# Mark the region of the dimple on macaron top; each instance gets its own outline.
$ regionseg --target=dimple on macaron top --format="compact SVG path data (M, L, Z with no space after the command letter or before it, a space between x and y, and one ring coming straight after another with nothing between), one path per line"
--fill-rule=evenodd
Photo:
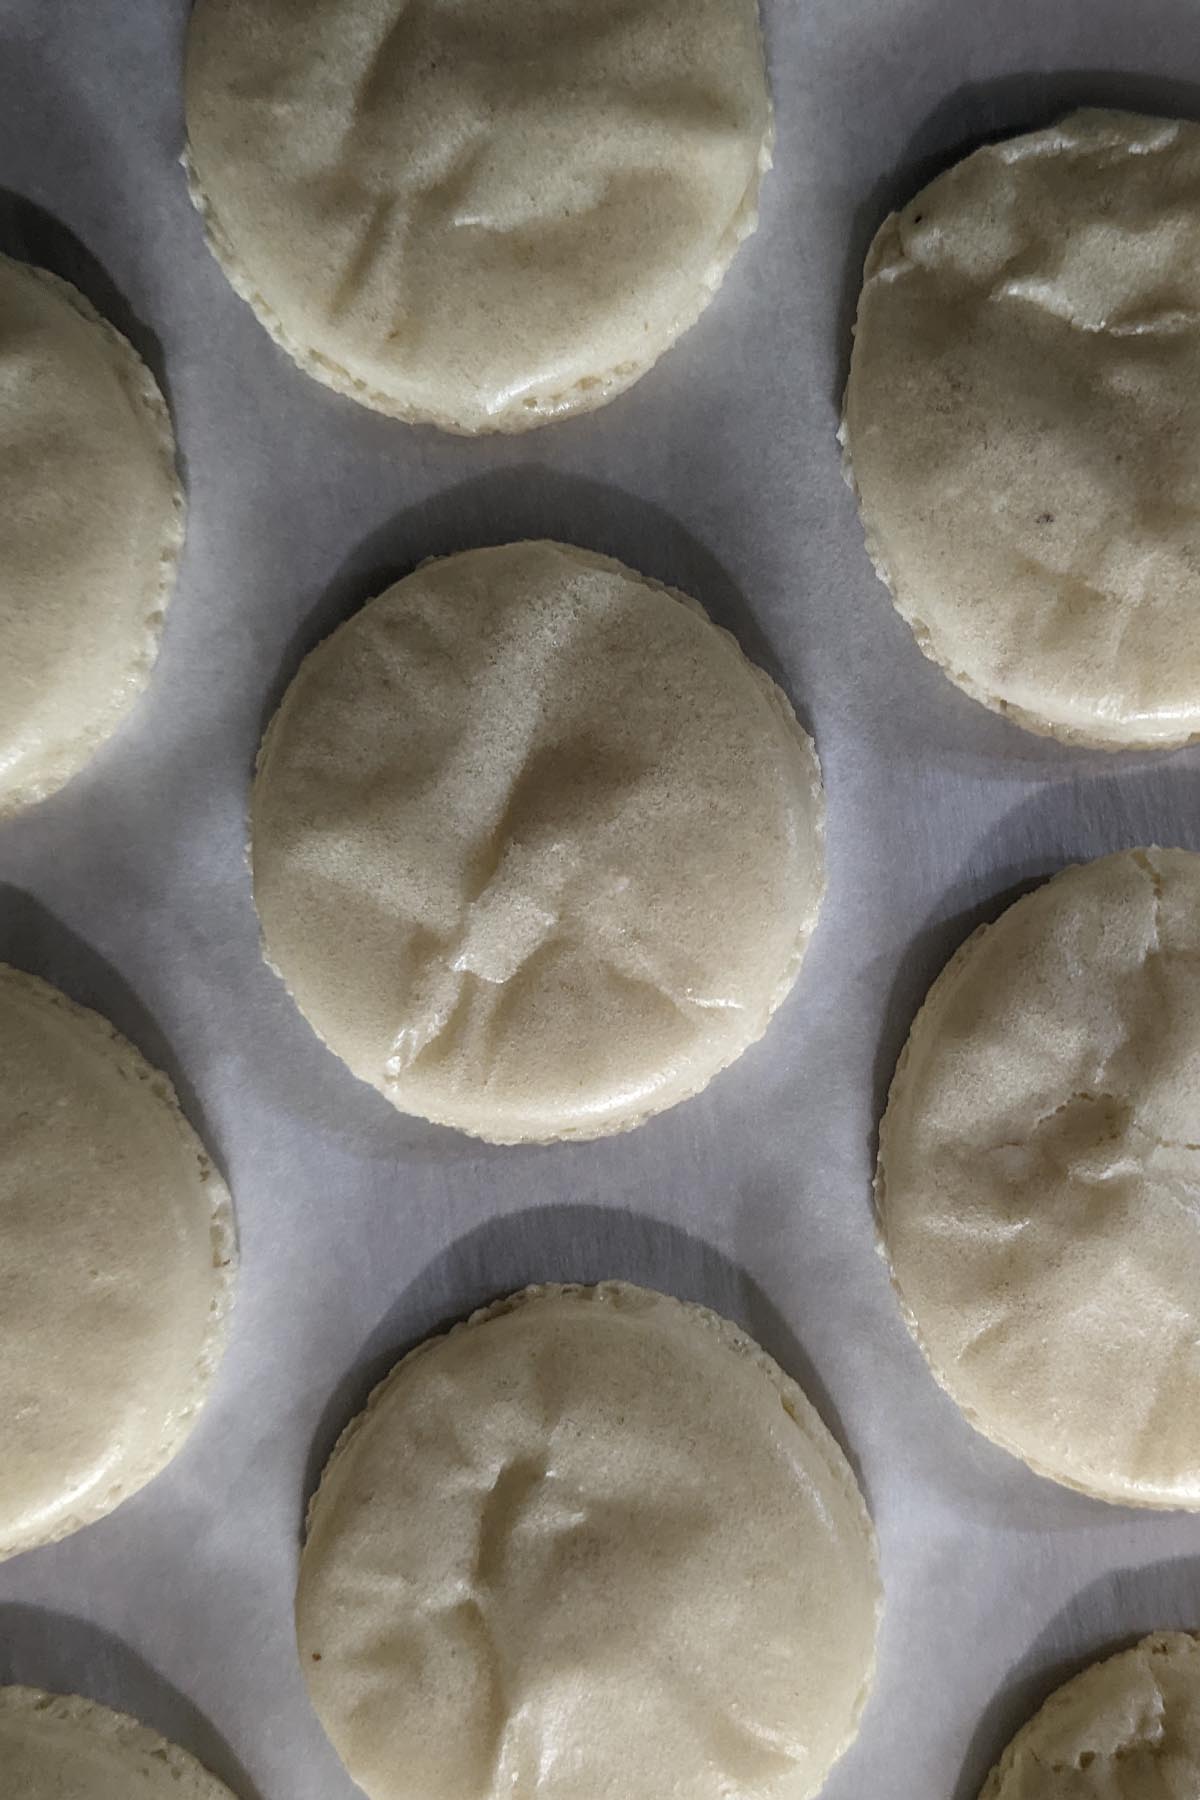
M624 1129L698 1091L760 1035L795 979L823 893L823 804L815 752L779 689L690 601L601 556L536 541L470 552L427 564L363 608L304 661L264 739L252 803L253 875L266 955L327 1045L401 1109L498 1141L586 1137Z
M199 0L191 21L186 74L189 178L213 248L230 279L287 351L311 374L376 409L460 431L519 430L602 404L640 376L703 310L757 216L758 187L769 158L772 126L756 0L508 0L503 8L477 0Z

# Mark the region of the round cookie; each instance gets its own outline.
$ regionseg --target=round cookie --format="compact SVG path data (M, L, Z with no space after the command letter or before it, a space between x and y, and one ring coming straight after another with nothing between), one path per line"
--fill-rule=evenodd
M5 1793L21 1800L233 1800L230 1791L187 1753L129 1717L77 1696L54 1695L24 1686L0 1687L0 1768L3 1772Z
M845 403L843 439L873 562L922 649L967 693L1031 730L1102 748L1178 746L1200 735L1200 316L1195 307L1195 272L1200 259L1200 126L1121 113L1080 111L1053 128L985 147L937 178L881 227L867 258Z
M795 980L823 892L823 807L816 755L781 692L693 602L595 554L538 541L475 551L429 563L361 610L304 661L264 739L252 803L253 874L266 954L319 1034L353 1071L404 1110L500 1142L588 1137L628 1128L699 1090L759 1035Z
M757 219L758 194L773 135L756 0L508 0L501 16L484 0L198 0L191 22L186 71L189 182L211 246L230 281L289 355L311 375L376 410L461 432L518 431L603 404L634 382L698 318Z
M1057 1690L1013 1739L983 1788L980 1800L1167 1800L1200 1792L1200 1644L1192 1633L1156 1633L1124 1652L1092 1666Z
M915 1022L895 1075L881 1132L877 1192L882 1231L905 1312L936 1376L976 1428L1050 1478L1114 1503L1200 1508L1200 913L1200 857L1180 850L1132 850L1064 871L968 939L935 983Z
M130 346L69 283L0 255L0 818L39 801L63 785L116 729L145 685L155 660L183 534L183 506L168 412L152 377Z
M0 1415L4 1424L4 1479L0 1494L0 1558L56 1540L105 1515L158 1473L181 1446L203 1403L223 1345L232 1278L233 1232L228 1195L179 1109L172 1088L111 1025L41 981L0 964L0 1262L4 1295L0 1313Z
M706 1310L625 1284L527 1289L413 1351L382 1384L336 1446L311 1506L297 1601L298 1647L314 1705L349 1773L372 1800L498 1800L534 1790L545 1800L604 1794L639 1800L686 1793L693 1800L805 1800L854 1737L872 1674L879 1597L873 1531L849 1466L800 1389L736 1327Z

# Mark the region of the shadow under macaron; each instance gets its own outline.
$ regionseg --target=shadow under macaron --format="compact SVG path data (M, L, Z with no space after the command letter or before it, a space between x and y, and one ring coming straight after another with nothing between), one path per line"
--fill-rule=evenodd
M1200 1631L1200 1554L1157 1562L1144 1567L1115 1569L1092 1581L1051 1619L1011 1669L972 1732L951 1800L978 1800L983 1784L1011 1740L1058 1688L1091 1666L1129 1648L1149 1634L1165 1630Z
M342 1375L327 1398L314 1431L304 1479L300 1531L328 1460L343 1430L363 1410L372 1391L409 1351L488 1305L530 1285L626 1281L705 1306L740 1326L802 1389L838 1443L863 1490L862 1473L825 1386L789 1325L748 1273L701 1238L679 1227L627 1208L564 1203L541 1205L486 1221L459 1238L422 1270L369 1332L354 1365Z
M195 1757L205 1769L227 1785L237 1800L262 1800L258 1790L226 1740L200 1710L117 1635L87 1621L26 1604L0 1604L0 1686L23 1685L62 1695L78 1695L130 1716Z

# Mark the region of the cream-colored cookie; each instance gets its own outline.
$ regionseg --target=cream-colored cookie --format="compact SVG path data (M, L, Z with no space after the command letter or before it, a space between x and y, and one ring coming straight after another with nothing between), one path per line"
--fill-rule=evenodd
M130 1718L81 1697L52 1694L26 1687L0 1687L0 1792L14 1800L232 1800L229 1790L187 1753Z
M1080 112L1056 127L981 149L934 181L881 227L867 258L842 430L872 558L923 650L966 692L1030 729L1105 748L1174 746L1200 735L1200 314L1195 297L1200 251L1200 126L1120 113Z
M1158 1633L1144 1639L1133 1648L1089 1668L1057 1690L1013 1739L983 1788L980 1800L1188 1800L1200 1791L1200 1643L1192 1633Z
M150 677L182 540L183 510L168 412L151 376L128 343L67 282L0 255L0 818L46 797L76 773L121 722Z
M879 1591L871 1524L848 1464L802 1392L750 1339L714 1313L635 1287L613 1284L528 1289L412 1352L387 1378L335 1448L311 1507L297 1602L298 1646L315 1708L350 1774L372 1800L509 1800L516 1792L550 1800L661 1800L669 1793L700 1800L805 1800L854 1737L873 1669Z
M759 1035L795 980L823 889L823 808L817 759L782 693L693 602L597 555L537 541L475 551L427 564L364 608L306 659L270 727L261 750L252 806L254 886L267 956L318 1033L356 1073L404 1110L500 1142L594 1136L627 1128L699 1090Z
M224 1340L234 1252L229 1196L179 1109L172 1088L109 1023L35 978L0 964L0 1418L3 1422L3 1480L0 1484L0 1558L58 1539L103 1516L156 1475L181 1446L205 1398Z
M883 1234L905 1311L937 1377L976 1427L1045 1475L1109 1501L1163 1507L1200 1507L1200 1033L1200 857L1182 850L1126 851L1061 873L967 940L929 992L898 1066L881 1131L877 1190Z
M464 432L517 431L602 404L637 380L701 313L757 219L758 194L773 135L756 0L504 0L294 0L197 0L190 31L186 75L189 181L212 247L233 285L297 364L332 387L384 412Z

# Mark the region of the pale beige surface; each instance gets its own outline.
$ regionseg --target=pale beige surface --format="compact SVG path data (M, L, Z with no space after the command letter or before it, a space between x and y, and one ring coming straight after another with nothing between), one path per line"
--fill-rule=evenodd
M54 1695L26 1687L0 1687L0 1793L8 1800L232 1800L231 1792L188 1754L127 1716L77 1696Z
M1200 733L1200 227L1200 126L1128 115L1085 111L1054 128L980 150L937 179L882 225L867 259L846 400L843 436L874 562L925 652L970 694L1029 728L1101 747L1178 744Z
M372 1800L573 1800L811 1796L855 1733L873 1668L879 1590L871 1525L847 1462L798 1387L737 1328L708 1311L615 1282L595 1288L530 1288L417 1349L387 1378L335 1449L311 1508L297 1603L299 1655L316 1709L350 1773Z
M183 514L169 414L150 374L126 341L67 282L0 255L0 818L39 800L60 787L117 727L147 682L155 658L182 538Z
M936 1375L976 1427L1050 1477L1108 1500L1144 1505L1200 1507L1200 903L1200 855L1154 849L1129 851L1065 870L969 939L930 990L897 1069L881 1131L877 1190L883 1233L904 1308Z
M985 1785L979 1800L1192 1800L1200 1790L1200 1644L1193 1634L1158 1632L1131 1649L1092 1666L1059 1689L1013 1739Z
M76 1006L48 984L0 964L0 1558L55 1540L102 1516L153 1477L180 1447L204 1401L223 1343L235 1252L228 1194L179 1110L172 1087L100 1015Z
M290 355L314 376L378 410L463 431L520 430L606 402L640 376L702 311L757 217L759 181L770 160L771 122L756 0L508 0L500 10L486 0L199 0L191 22L186 71L189 179L213 249L232 283Z
M782 693L694 603L591 553L543 542L502 546L429 563L358 612L305 660L263 742L252 806L254 884L266 954L323 1040L400 1108L499 1141L584 1137L624 1129L696 1092L757 1037L795 980L823 890L823 808L817 759Z

